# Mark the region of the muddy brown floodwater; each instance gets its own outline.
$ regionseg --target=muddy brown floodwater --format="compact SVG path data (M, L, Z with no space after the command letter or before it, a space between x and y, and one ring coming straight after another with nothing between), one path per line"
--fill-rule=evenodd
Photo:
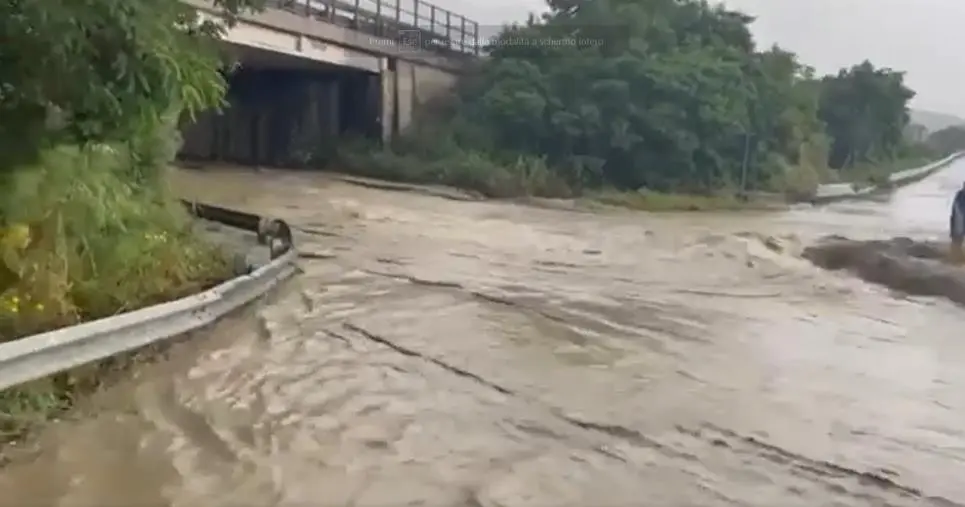
M490 202L468 202L354 186L321 175L217 171L180 173L182 187L210 202L280 215L298 226L304 273L263 304L180 347L169 361L145 368L135 379L95 397L92 415L52 426L40 436L40 455L0 471L0 504L72 507L147 506L197 507L276 506L763 506L962 505L965 499L965 343L965 312L945 300L905 297L847 275L822 271L799 257L801 247L828 233L858 238L943 236L949 198L965 176L965 162L883 200L757 215L583 213Z

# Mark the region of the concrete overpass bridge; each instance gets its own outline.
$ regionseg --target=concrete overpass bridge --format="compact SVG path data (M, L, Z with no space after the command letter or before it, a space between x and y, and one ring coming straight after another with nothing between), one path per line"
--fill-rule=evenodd
M210 111L183 128L184 142L181 159L275 166L297 165L313 157L323 157L341 136L361 136L389 141L412 123L413 113L424 103L451 90L460 72L479 55L479 24L464 17L420 0L269 0L267 10L244 15L225 37L227 48L242 65L229 76L228 108L220 112ZM199 9L202 16L217 16L210 0L183 0Z

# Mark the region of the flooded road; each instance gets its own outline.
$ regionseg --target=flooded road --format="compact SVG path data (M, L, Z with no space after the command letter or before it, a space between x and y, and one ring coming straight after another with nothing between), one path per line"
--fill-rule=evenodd
M42 435L40 456L0 472L0 505L87 506L500 506L513 507L606 505L753 506L964 505L965 460L965 348L960 329L965 312L943 301L897 295L842 274L821 271L797 256L803 245L832 232L855 238L945 235L947 204L965 176L965 161L957 165L879 202L848 203L776 214L707 215L571 212L489 202L466 202L352 186L323 176L296 173L192 172L180 173L180 186L209 202L281 216L299 227L298 247L317 258L302 260L305 272L262 305L174 350L171 360L145 368L136 379L96 396L90 416L53 426Z

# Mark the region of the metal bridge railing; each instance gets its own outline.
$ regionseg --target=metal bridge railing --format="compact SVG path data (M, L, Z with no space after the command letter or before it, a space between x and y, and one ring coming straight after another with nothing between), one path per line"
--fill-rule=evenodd
M419 49L439 52L480 55L479 24L453 12L419 0L269 0L266 6L284 10L349 28L378 37L392 40L404 48Z

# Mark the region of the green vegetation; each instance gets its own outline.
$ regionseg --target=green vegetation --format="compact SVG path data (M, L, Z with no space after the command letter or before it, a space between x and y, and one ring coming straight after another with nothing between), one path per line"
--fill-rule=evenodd
M933 151L946 156L961 151L965 151L965 125L957 125L942 129L930 134L926 140L927 144Z
M750 17L700 0L611 0L592 2L549 0L550 12L539 19L503 29L502 40L581 39L598 43L549 45L494 44L477 70L463 79L453 100L435 105L401 141L381 151L342 150L342 168L381 177L458 185L499 197L524 193L546 196L579 195L601 190L647 194L668 193L700 196L701 203L720 202L732 207L738 192L782 192L793 197L808 197L820 182L874 179L885 170L869 171L867 166L903 167L908 152L925 150L905 141L902 134L908 122L907 103L915 94L904 85L903 74L862 62L835 75L819 77L792 54L778 47L757 48L749 31ZM675 199L683 209L695 207L696 200Z
M229 265L217 249L192 236L187 215L165 186L164 173L177 148L177 117L220 105L225 86L215 42L222 28L212 23L200 23L192 9L169 0L92 0L81 2L41 0L0 3L0 26L5 39L0 48L0 208L0 338L6 340L136 308L196 291L230 276ZM0 435L16 435L29 423L69 404L79 380L75 374L0 394ZM219 4L229 16L246 6L235 0Z
M589 202L612 206L649 211L733 211L753 209L769 210L781 205L771 195L770 199L759 196L743 198L734 193L724 191L703 195L666 193L645 190L637 192L609 190L588 190L585 195Z
M503 31L504 40L581 39L600 42L581 46L496 44L485 61L461 83L453 100L436 106L414 131L387 150L343 149L338 160L347 168L372 176L456 185L496 197L589 195L603 202L648 208L699 209L743 206L737 190L782 192L805 197L821 181L858 174L868 164L893 163L916 149L902 139L911 91L904 86L902 74L863 63L833 76L818 78L792 54L779 48L757 49L748 29L750 17L696 0L549 0L550 14ZM226 85L216 43L223 27L200 20L192 8L172 0L12 1L0 4L0 117L0 339L9 339L147 305L202 288L228 276L228 266L216 249L191 234L189 220L165 186L165 170L177 147L177 121L222 103ZM32 423L71 404L73 393L93 382L88 370L0 394L0 435L17 435ZM257 0L214 0L229 22L241 9L258 8ZM947 146L936 141L927 150Z

